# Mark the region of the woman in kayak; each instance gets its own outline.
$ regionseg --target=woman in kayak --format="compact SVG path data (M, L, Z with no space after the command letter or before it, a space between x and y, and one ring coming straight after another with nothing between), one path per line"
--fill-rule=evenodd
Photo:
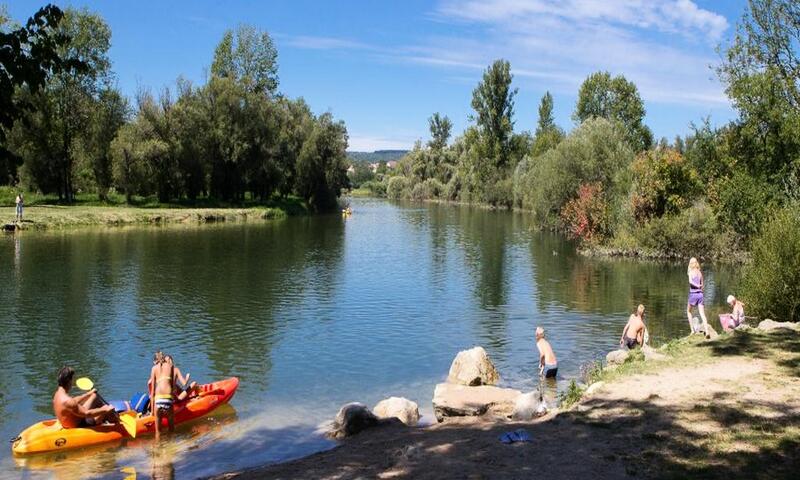
M699 313L702 320L702 331L708 337L708 324L704 309L704 281L699 262L693 256L689 262L687 272L689 283L689 292L687 304L687 315L690 327L692 333L698 333L698 330L695 330L692 320L692 307L697 307Z
M162 418L167 418L168 424L169 432L174 432L174 426L173 392L175 380L175 371L174 366L161 351L157 351L154 356L149 383L150 387L151 401L151 410L155 416L156 420L155 425L155 436L157 441L159 437Z

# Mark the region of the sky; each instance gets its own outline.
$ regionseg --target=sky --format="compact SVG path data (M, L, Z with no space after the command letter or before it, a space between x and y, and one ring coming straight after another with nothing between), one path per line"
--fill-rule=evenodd
M599 69L622 75L637 84L647 111L645 120L657 138L689 134L691 125L708 117L719 126L736 116L713 69L721 60L716 47L728 44L746 7L746 0L484 0L320 1L300 0L244 1L74 1L57 5L83 7L100 14L112 28L112 45L110 55L119 88L131 98L139 86L159 90L182 76L202 85L216 45L226 30L246 22L271 33L278 50L280 91L290 97L303 97L317 114L329 111L348 126L349 150L406 149L429 136L427 120L434 111L448 116L453 122L456 136L471 124L471 94L487 66L499 58L510 60L517 94L515 108L515 131L535 130L540 97L547 91L554 95L556 123L569 132L575 125L571 117L582 80ZM42 5L42 1L4 0L13 19L22 22Z

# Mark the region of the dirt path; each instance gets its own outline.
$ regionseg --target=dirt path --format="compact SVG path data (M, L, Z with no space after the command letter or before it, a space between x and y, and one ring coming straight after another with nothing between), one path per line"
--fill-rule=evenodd
M797 478L800 466L800 333L784 330L769 334L747 333L708 342L693 339L669 350L670 357L663 362L626 364L617 372L607 375L611 380L571 410L529 423L491 422L469 419L413 429L392 426L364 432L335 449L292 462L226 475L220 478L321 478L328 479L387 478L439 479L620 478ZM502 433L524 427L534 436L531 443L504 445L497 440Z

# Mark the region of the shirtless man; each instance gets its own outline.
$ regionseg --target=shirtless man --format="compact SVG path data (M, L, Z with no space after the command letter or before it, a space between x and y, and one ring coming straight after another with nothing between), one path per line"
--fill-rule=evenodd
M536 345L539 352L539 373L546 378L556 378L558 366L556 356L549 342L545 338L545 334L542 327L536 327Z
M625 346L629 349L632 349L637 346L641 347L644 343L644 333L646 328L643 321L645 309L645 307L640 304L635 313L631 314L620 339L620 346Z
M53 398L53 410L58 420L64 428L74 428L98 425L108 420L116 424L119 420L112 405L101 405L95 389L73 398L69 396L69 392L73 385L74 370L66 366L60 369L58 373L58 387Z

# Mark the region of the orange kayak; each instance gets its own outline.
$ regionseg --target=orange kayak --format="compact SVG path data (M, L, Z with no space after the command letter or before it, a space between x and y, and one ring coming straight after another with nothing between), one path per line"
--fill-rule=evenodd
M82 447L114 441L129 437L122 425L114 425L106 424L97 426L65 429L55 418L36 423L25 430L13 441L12 450L14 454L22 454L41 453ZM183 402L175 404L175 425L189 421L208 414L232 398L239 384L238 378L232 377L221 381L199 386L199 394ZM153 433L155 428L155 417L151 414L140 416L134 411L122 412L121 415L136 415L136 427L137 435ZM167 426L166 418L161 425Z

